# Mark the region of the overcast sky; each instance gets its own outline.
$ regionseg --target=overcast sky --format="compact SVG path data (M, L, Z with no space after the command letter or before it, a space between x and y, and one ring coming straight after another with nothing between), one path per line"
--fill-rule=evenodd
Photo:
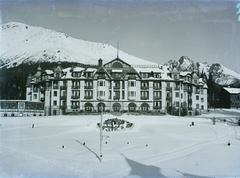
M1 9L2 23L13 22L20 22L35 26L39 26L63 32L75 38L96 42L100 42L110 44L115 46L119 40L119 49L144 59L162 64L166 63L170 59L179 59L184 54L196 62L220 63L240 73L240 23L237 5L240 1L234 0L230 1L210 0L191 1L175 0L106 0L49 0L2 0L1 5Z

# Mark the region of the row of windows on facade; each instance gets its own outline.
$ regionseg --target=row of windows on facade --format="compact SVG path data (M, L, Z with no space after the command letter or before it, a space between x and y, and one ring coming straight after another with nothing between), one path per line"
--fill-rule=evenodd
M153 101L153 107L160 107L158 108L162 107L162 103L158 101ZM78 101L72 101L71 104L71 106L76 107L80 107L80 102ZM55 99L53 102L54 107L55 106L57 106L57 102Z
M176 102L172 104L173 103L167 103L167 107L173 106L173 105L177 107L179 107L180 103L182 108L183 106L184 108L184 104L181 102L176 101ZM158 101L153 101L153 106L154 108L158 108L158 109L162 107L162 103ZM77 108L80 107L80 102L78 101L72 101L71 103L71 107ZM53 102L54 107L55 106L57 106L57 102L55 99ZM196 104L196 109L200 109L200 104ZM204 105L201 105L201 109L204 110ZM66 104L65 102L64 104Z
M149 98L149 91L141 91L141 97L145 98ZM85 97L93 97L93 92L92 90L89 90L85 91ZM161 98L161 91L153 91L153 97ZM80 97L80 92L79 90L76 90L72 91L72 96ZM97 94L100 97L105 97L106 93L105 91L98 91ZM128 94L128 96L132 97L136 97L136 91L129 91ZM115 91L114 94L114 96L120 99L120 91ZM175 92L175 97L178 98L180 97L180 93L179 92ZM58 91L54 91L53 94L53 96L57 97L58 95ZM122 91L122 99L126 98L125 97L125 91ZM111 99L112 95L112 91L109 91L109 99ZM195 96L197 101L200 99L200 97L201 96L197 95ZM62 96L66 96L66 91L63 91L62 94ZM167 97L172 97L171 93L167 93ZM34 99L37 99L37 94L34 94ZM204 98L202 98L201 97L201 102L204 102ZM181 94L181 100L183 97L182 92ZM189 99L191 99L190 96Z
M140 76L143 78L148 78L152 77L157 78L161 78L161 73L152 73L154 72L150 73L140 72ZM91 72L84 72L86 73L78 72L73 72L72 75L72 77L79 77L84 76L88 78L89 78L93 77L93 73ZM174 74L173 73L172 78L176 80L181 79L183 79L187 81L191 82L192 78L190 76L180 77L179 74ZM111 76L114 78L118 78L122 77L122 74L118 72L113 72L115 73L111 73ZM101 78L105 78L105 74L99 74L97 75ZM199 82L197 81L199 80L195 79L192 81L196 84ZM130 77L132 77L136 76L136 74L129 74ZM59 78L59 74L57 75L56 73L56 78ZM47 77L43 77L44 80Z
M140 73L141 77L144 78L154 77L155 78L161 78L161 73ZM86 74L79 72L73 72L72 75L74 77L79 77L84 76L88 78L93 77L93 73L87 72L84 73ZM122 77L122 73L118 72L112 72L111 75L113 78L117 78ZM98 74L99 77L105 77L105 74ZM129 73L130 77L136 76L136 74L130 74Z
M123 81L114 81L114 86L116 87L120 87L120 84L122 84L122 88L126 87L125 86L125 82ZM72 87L80 88L80 82L78 81L73 81L72 83ZM136 81L128 81L128 86L131 87L136 87ZM161 88L161 82L153 82L153 87L156 88ZM86 81L84 86L91 87L93 87L93 82L91 81ZM149 82L147 81L143 81L145 82L141 82L141 87L149 87ZM97 86L106 86L106 81L98 81ZM59 87L58 82L55 81L53 84L53 88L56 89L60 88ZM196 92L203 92L202 88L200 86L196 86ZM175 83L175 88L180 89L182 89L182 87L179 83ZM191 87L187 85L184 85L183 88L184 90L188 90L192 88ZM170 82L167 82L167 86L166 87L170 88ZM109 83L109 88L113 87L112 86L112 84L110 81ZM35 87L34 90L36 92L39 90ZM65 86L67 86L65 82L64 85Z

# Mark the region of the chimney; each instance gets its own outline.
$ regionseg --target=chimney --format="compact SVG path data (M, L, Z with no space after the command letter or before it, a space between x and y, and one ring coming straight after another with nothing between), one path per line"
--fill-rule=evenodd
M101 57L98 61L98 67L101 67L102 65L102 61Z

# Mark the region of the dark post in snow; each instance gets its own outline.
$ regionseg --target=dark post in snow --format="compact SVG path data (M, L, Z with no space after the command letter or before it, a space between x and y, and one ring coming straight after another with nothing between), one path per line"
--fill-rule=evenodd
M102 118L103 106L101 106L101 114L100 127L100 159L102 156Z

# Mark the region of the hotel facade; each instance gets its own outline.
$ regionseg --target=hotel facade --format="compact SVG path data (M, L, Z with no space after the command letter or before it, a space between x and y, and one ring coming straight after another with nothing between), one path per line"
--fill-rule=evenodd
M117 57L117 58L107 63L103 64L102 58L98 60L98 64L94 66L76 66L63 69L59 61L55 69L42 71L39 65L36 75L29 75L26 86L26 100L38 102L39 101L44 102L45 115L59 115L71 113L86 112L100 112L102 109L106 112L140 112L144 113L148 112L176 114L179 112L191 115L200 113L207 110L208 106L207 97L207 86L203 79L198 77L195 72L180 72L174 67L168 69L164 66L134 66L127 63Z

